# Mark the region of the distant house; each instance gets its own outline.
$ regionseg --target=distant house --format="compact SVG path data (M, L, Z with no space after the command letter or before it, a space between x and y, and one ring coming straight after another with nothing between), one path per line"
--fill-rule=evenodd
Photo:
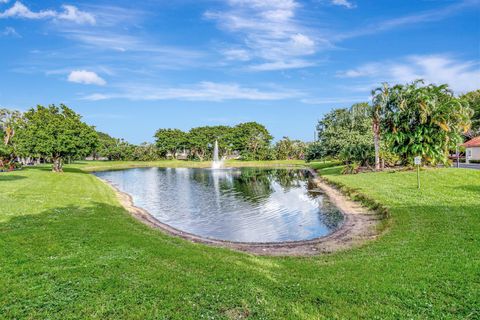
M87 161L92 161L96 160L101 161L106 161L110 160L106 157L90 156L89 156L84 159Z
M480 161L480 136L476 137L472 139L463 144L463 145L466 149L466 163L468 163L473 160L476 161Z

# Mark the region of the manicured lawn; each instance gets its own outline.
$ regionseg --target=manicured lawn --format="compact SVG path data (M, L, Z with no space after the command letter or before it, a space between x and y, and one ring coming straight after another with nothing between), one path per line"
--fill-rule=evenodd
M93 176L78 169L92 164L75 164L61 174L52 174L46 166L0 175L0 318L55 319L83 318L114 319L240 319L247 316L252 319L396 319L403 318L426 319L479 319L480 312L480 171L457 169L429 170L422 172L423 189L417 192L415 172L361 174L341 177L337 168L322 169L327 178L356 189L389 207L392 220L388 231L377 240L357 249L309 258L281 258L259 257L187 242L148 228L130 217L119 205L112 191Z
M198 168L210 167L212 163L211 161L192 161L170 160L162 160L158 161L147 161L143 162L133 161L90 161L78 162L70 167L79 168L86 171L98 171L116 169L124 169L136 167L200 167ZM305 166L305 162L300 160L285 160L263 161L248 161L228 160L223 164L227 167L231 166L238 167L259 167L282 166Z

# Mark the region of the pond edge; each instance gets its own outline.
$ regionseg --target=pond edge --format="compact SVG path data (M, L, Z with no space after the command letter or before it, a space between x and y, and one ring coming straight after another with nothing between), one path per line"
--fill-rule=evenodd
M370 240L374 240L378 235L378 226L383 219L383 216L354 201L334 186L325 181L312 169L307 168L313 176L315 185L328 197L329 201L339 209L344 216L344 220L341 227L328 235L308 240L265 243L267 242L237 242L207 238L179 230L158 220L145 209L135 206L131 195L120 190L109 182L94 175L98 179L113 190L120 204L137 220L153 228L159 229L166 234L182 238L191 242L226 248L258 255L273 256L309 256L334 252L360 246Z

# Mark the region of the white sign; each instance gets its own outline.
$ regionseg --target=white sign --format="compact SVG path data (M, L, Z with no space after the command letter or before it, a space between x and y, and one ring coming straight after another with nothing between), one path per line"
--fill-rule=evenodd
M418 156L414 158L414 164L417 165L421 165L421 158L422 157Z

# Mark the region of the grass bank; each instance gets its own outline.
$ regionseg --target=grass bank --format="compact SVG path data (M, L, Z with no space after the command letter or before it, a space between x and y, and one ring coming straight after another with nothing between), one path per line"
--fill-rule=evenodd
M94 171L111 170L116 170L143 167L169 167L174 168L179 167L206 168L211 166L212 162L210 161L193 161L171 160L161 160L157 161L147 161L143 162L135 161L81 161L69 166L77 169L78 168L90 172ZM265 167L288 166L305 166L305 162L301 160L285 160L263 161L249 161L229 160L223 164L227 167Z
M59 319L73 318L128 319L271 319L397 319L401 318L424 319L472 319L480 317L480 171L457 169L441 169L422 172L423 188L417 192L415 172L377 173L341 176L336 168L321 169L326 178L361 192L387 207L391 216L391 226L381 238L362 247L334 254L307 258L283 258L259 257L187 242L148 228L130 217L118 203L111 189L81 169L96 170L84 163L68 167L64 174L54 174L45 166L0 175L0 314L2 318ZM117 168L125 164L112 164Z

